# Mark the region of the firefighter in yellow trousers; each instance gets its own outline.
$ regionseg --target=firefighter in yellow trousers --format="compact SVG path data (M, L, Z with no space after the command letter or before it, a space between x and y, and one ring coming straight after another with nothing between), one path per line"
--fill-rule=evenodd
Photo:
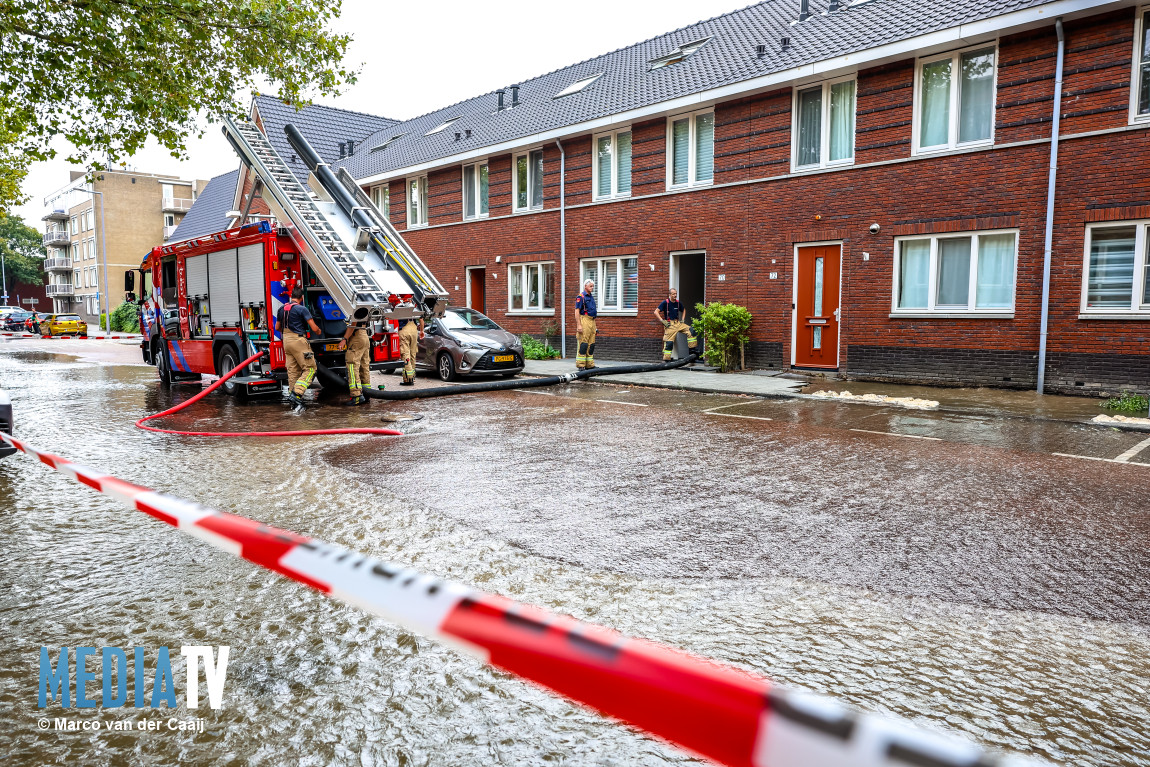
M664 327L663 342L663 361L672 361L675 338L680 333L687 334L688 354L698 354L702 351L697 348L697 340L691 328L681 320L685 317L685 311L683 303L677 299L677 293L676 289L670 289L667 298L659 304L655 311L655 315L659 318Z
M584 284L582 293L575 300L576 316L576 324L577 352L576 365L577 369L595 369L594 358L594 352L596 336L597 305L593 294L594 282L588 278Z
M308 308L302 305L303 295L303 286L297 286L292 289L289 305L280 309L277 325L282 329L282 339L288 376L288 398L295 412L301 412L304 408L303 396L316 373L316 361L306 334L309 328L317 334L321 332Z
M367 329L368 309L360 307L355 313L344 334L345 356L350 399L348 404L353 406L364 405L367 401L363 394L363 389L370 389L371 384L370 357L370 338Z
M414 385L415 377L415 362L418 352L418 341L424 337L424 322L422 318L407 320L400 320L399 334L401 356L404 364L403 375L400 385Z

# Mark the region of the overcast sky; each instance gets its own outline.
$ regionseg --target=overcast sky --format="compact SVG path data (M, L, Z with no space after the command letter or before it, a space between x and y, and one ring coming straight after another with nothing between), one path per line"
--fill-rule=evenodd
M362 65L358 83L336 98L317 99L318 103L400 119L411 118L451 104L750 4L750 0L634 0L612 3L609 9L593 6L552 5L534 0L447 0L399 3L373 0L345 0L337 29L353 36L346 62ZM142 172L171 173L187 178L209 178L234 169L238 161L215 125L202 138L189 143L190 161L180 162L152 143L129 161L129 167ZM66 184L71 166L62 159L33 165L23 187L33 200L14 211L32 225L40 228L43 197ZM60 156L67 156L66 146L61 144Z

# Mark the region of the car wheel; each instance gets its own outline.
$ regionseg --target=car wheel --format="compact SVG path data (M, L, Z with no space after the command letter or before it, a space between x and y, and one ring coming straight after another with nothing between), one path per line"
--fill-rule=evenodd
M455 380L456 376L456 371L454 362L450 354L446 352L441 352L437 358L437 371L441 380L448 382Z
M172 383L172 376L168 358L168 353L162 341L158 341L153 352L153 356L161 384L169 387Z
M238 354L234 346L229 344L222 347L216 361L216 372L221 378L236 368L239 362ZM228 396L240 396L245 390L243 386L232 379L224 383L221 388Z

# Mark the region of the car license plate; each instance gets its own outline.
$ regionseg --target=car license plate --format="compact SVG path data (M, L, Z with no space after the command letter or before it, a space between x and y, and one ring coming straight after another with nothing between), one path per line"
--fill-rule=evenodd
M514 362L514 355L500 355L498 356L493 356L493 362Z
M340 343L329 343L325 345L325 351L340 351Z

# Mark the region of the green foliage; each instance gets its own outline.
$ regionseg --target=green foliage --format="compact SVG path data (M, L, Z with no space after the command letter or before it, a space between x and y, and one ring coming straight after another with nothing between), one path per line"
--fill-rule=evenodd
M740 346L749 340L749 330L752 323L752 316L748 309L739 305L713 302L709 304L696 304L695 315L692 325L695 334L704 344L706 360L709 364L718 366L724 373L739 364L739 354Z
M546 343L538 340L527 334L521 334L520 339L524 349L524 355L526 359L533 360L542 360L558 358L560 356L559 352Z
M244 92L258 83L272 83L281 99L292 104L304 104L310 95L332 95L356 79L355 72L340 65L351 37L327 29L342 10L336 0L6 0L0 4L0 211L26 200L18 188L31 162L55 157L52 139L63 136L76 148L67 160L98 171L132 156L150 135L177 157L184 157L186 139L201 134L195 118L245 113Z
M42 285L44 281L43 257L45 253L42 243L41 235L37 230L27 226L21 218L0 212L0 250L3 254L5 280L10 288L16 281L32 286Z
M1112 397L1101 403L1101 407L1112 410L1116 410L1126 412L1140 412L1150 409L1150 397L1140 395L1124 390L1119 397Z
M139 331L137 308L135 304L125 301L113 310L111 317L111 331L135 333Z

